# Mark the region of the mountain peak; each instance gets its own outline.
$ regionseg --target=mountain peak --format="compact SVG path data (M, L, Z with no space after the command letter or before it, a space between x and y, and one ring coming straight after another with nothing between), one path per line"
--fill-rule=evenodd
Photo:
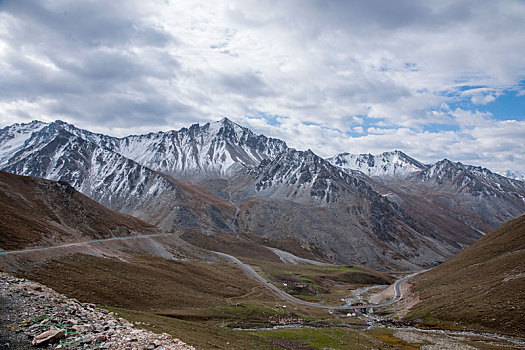
M236 124L228 118L226 117L224 117L217 122L223 125L229 125Z
M505 170L498 173L500 175L511 179L521 181L525 181L525 171L517 171L509 170Z
M369 176L375 176L383 178L406 178L411 174L422 170L426 168L424 164L410 157L399 150L395 150L375 155L369 154L352 154L345 152L328 159L329 162L346 170L355 170L360 171Z

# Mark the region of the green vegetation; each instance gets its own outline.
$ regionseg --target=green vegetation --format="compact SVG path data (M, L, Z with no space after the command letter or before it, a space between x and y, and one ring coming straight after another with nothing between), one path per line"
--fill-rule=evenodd
M326 310L281 302L260 283L249 277L235 265L230 263L214 265L204 263L174 261L151 256L136 256L126 261L80 254L74 254L55 259L29 269L23 276L31 279L41 281L60 292L84 302L96 303L144 328L159 333L166 332L197 348L210 349L319 349L328 348L337 349L382 347L382 342L362 331L366 324L362 320L330 313ZM265 274L284 277L315 289L315 297L327 302L338 296L347 296L349 288L366 285L367 280L387 284L392 278L360 267L332 266L292 265L263 262L258 266L252 261L245 261ZM303 328L282 328L270 330L245 330L249 329L268 328L282 325L294 325Z
M368 335L380 341L388 346L396 349L405 350L411 350L420 349L421 344L414 344L408 343L398 338L393 335L393 330L385 328L376 328L367 332Z
M309 301L339 304L341 298L348 297L350 290L376 284L393 284L394 278L388 275L360 266L328 265L295 265L278 263L256 260L244 259L245 262L252 266L256 267L259 273L269 280L275 285L290 294L304 300Z
M177 315L186 319L175 318L170 316L124 309L107 307L108 310L114 312L119 316L138 323L137 327L141 327L157 333L167 332L198 348L231 349L366 349L374 348L383 349L391 348L411 350L420 348L418 344L409 344L393 336L391 330L385 329L375 329L368 331L327 324L323 327L282 328L270 330L237 330L227 327L221 326L221 319L219 314L226 318L237 316L244 317L248 315L268 313L262 306L244 305L242 306L229 306L212 310L195 310L192 316L190 312Z
M360 331L344 328L330 327L332 328L287 328L274 330L260 331L251 331L250 334L267 343L278 345L291 349L295 348L302 349L370 349L374 344Z

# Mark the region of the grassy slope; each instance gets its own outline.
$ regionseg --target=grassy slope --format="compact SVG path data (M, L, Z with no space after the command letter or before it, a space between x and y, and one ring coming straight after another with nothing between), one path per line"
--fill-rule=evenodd
M471 328L524 336L525 326L523 322L525 318L525 215L508 222L485 236L470 247L437 267L416 277L411 288L418 294L422 301L411 310L407 318L418 319L430 325L444 321L467 326Z
M247 276L235 265L230 263L214 265L204 263L175 261L149 256L137 256L127 261L97 257L81 254L73 254L36 266L21 275L42 282L60 292L84 302L91 302L106 306L111 310L128 319L145 323L144 327L157 332L168 332L188 343L204 349L277 349L288 348L321 349L328 346L335 349L344 349L354 345L358 348L370 348L373 344L380 349L384 340L378 341L347 327L366 327L362 321L330 314L325 310L316 309L289 304L286 309L279 306L288 303L279 300L258 282ZM267 270L275 272L279 269L288 269L306 278L323 283L343 284L352 274L351 283L367 283L358 279L363 273L359 268L272 264L270 268L263 264ZM267 327L283 322L314 324L322 327L316 329L306 328L266 331L235 331L233 327Z
M349 290L369 285L381 285L390 284L394 282L393 278L384 273L376 271L360 266L328 265L321 266L284 264L251 259L244 259L248 264L258 267L261 274L265 276L268 280L272 281L280 288L290 294L305 300L319 302L331 302L339 304L341 298L349 296Z
M134 233L147 234L160 232L155 227L139 219L112 211L76 191L69 185L47 180L31 177L20 176L0 171L0 249L11 250L43 245L44 246L70 241L105 238L130 235Z
M85 301L142 311L212 307L220 306L230 299L239 298L251 292L258 284L230 265L213 265L204 263L175 261L151 256L137 256L126 262L120 260L103 258L82 254L73 254L56 260L52 260L25 273L24 275L41 282L62 293ZM269 297L260 290L256 295L263 301Z

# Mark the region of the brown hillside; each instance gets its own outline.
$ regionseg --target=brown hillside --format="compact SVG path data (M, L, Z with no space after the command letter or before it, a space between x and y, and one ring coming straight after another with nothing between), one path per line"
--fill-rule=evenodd
M411 311L408 317L430 325L443 322L447 323L451 322L473 329L490 331L521 336L525 335L525 264L525 214L506 223L482 238L470 247L437 267L414 278L411 289L422 299Z
M117 213L108 209L78 192L66 183L16 175L0 170L0 249L11 250L40 246L47 246L61 243L139 234L150 234L159 232L157 228L145 222L130 216Z

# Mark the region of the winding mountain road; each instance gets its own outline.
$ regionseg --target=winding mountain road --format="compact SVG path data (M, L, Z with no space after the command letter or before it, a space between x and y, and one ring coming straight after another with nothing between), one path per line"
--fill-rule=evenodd
M339 306L325 305L306 301L296 298L280 289L265 279L249 266L245 264L235 257L224 253L214 251L214 253L224 258L233 262L250 275L254 277L262 283L274 293L282 299L290 302L312 307L336 310L348 310L363 309L386 306L390 305L400 300L402 296L401 289L402 284L420 272L417 272L396 281L394 285L395 293L395 297L391 300L376 304L344 306Z
M400 287L404 282L421 272L417 272L396 281L394 285L395 291L395 297L391 300L376 304L348 306L338 306L326 305L305 301L294 297L278 288L260 275L252 268L233 256L224 253L213 251L215 254L235 263L244 271L258 280L283 300L307 306L325 309L346 310L364 309L376 307L387 306L392 304L400 300L402 296ZM0 255L20 254L57 249L80 246L95 243L134 239L142 239L174 235L171 233L163 233L161 234L141 235L117 237L70 243L56 246L32 248L19 250L5 251L0 251Z
M111 241L125 240L132 239L140 239L167 236L174 235L171 233L161 233L163 234L140 235L128 236L107 238L105 239L101 239L79 242L70 243L61 245L45 247L32 248L20 250L0 251L0 255L7 255L12 254L27 253L39 251L45 251L47 250L65 248L79 246L95 243Z

